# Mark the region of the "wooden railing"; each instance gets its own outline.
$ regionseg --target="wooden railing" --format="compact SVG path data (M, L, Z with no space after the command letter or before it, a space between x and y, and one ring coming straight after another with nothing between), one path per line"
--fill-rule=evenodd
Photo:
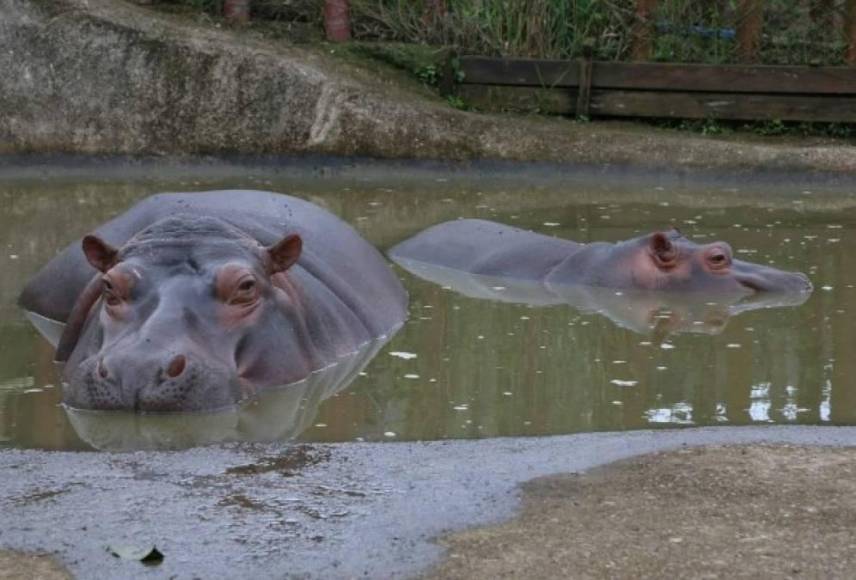
M525 59L499 59L471 56L452 58L442 88L446 93L458 95L466 102L480 109L538 110L542 112L583 116L644 117L841 122L856 122L856 67L673 64L642 62L605 62L582 59L571 61Z

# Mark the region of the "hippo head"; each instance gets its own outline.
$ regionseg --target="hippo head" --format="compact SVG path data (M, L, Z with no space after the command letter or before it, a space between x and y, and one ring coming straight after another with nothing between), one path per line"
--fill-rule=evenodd
M573 282L604 287L702 293L716 295L752 294L762 292L797 294L812 292L812 284L804 274L779 270L775 268L734 259L730 245L721 241L700 245L689 240L676 229L663 232L657 232L615 244L591 244L570 258L551 275L550 284L560 284L570 277Z
M159 221L136 235L118 250L94 234L84 237L82 247L87 260L99 272L80 296L72 312L57 351L57 360L65 360L65 404L75 408L150 412L210 410L232 406L260 385L285 383L306 375L305 364L282 365L283 354L300 348L294 313L299 299L284 272L296 262L301 253L302 239L294 233L267 247L220 219L179 215Z

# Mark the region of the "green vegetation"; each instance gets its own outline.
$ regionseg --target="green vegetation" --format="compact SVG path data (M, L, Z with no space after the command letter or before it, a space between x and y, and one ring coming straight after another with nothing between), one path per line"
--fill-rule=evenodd
M657 126L699 133L706 136L725 135L736 133L751 133L761 136L825 137L836 138L856 138L856 125L844 123L796 122L785 122L780 120L760 121L751 122L707 119L703 120L663 120L639 119L639 122L651 123Z
M587 46L597 59L618 60L629 57L633 25L636 21L635 0L447 0L437 3L426 0L351 0L351 19L354 39L360 41L388 41L454 48L463 53L503 56L571 58L581 55ZM841 64L844 45L841 23L844 17L844 0L765 0L764 33L759 55L761 62L773 64ZM660 0L652 18L655 26L653 58L661 61L722 63L735 61L735 32L738 22L737 0ZM323 0L252 0L253 19L303 24L314 27L320 34L323 27ZM221 13L223 0L165 0L171 3L183 4L214 14ZM445 13L437 13L434 4L445 4Z
M428 46L423 44L411 44L391 42L351 42L342 48L355 55L366 57L388 64L411 74L428 86L437 86L442 68L445 64L448 57L447 49Z
M408 73L427 86L438 86L449 53L546 58L575 58L587 53L600 60L629 60L637 16L635 0L394 0L351 0L351 27L354 41L338 48L335 54L379 61ZM842 65L846 45L844 37L845 0L764 0L763 31L757 61L766 64ZM653 16L652 60L666 62L737 63L738 0L659 0ZM252 24L267 34L296 42L323 41L323 0L252 0ZM703 121L648 120L644 122L713 136L746 131L765 136L780 135L854 138L856 133L854 126L840 123L752 122L707 120ZM167 6L202 12L219 18L224 0L159 0ZM446 97L450 105L463 110L472 107L458 95Z
M394 42L454 49L463 54L552 58L574 58L589 50L596 59L619 60L630 57L636 0L445 0L441 2L426 0L351 0L351 20L354 40L366 42ZM764 30L759 53L759 62L771 64L842 64L845 43L843 35L844 0L765 0ZM735 32L738 22L737 0L660 0L652 17L654 25L653 59L657 61L723 63L736 62ZM275 22L288 25L285 30L301 30L294 40L320 39L323 34L323 0L251 0L253 22ZM180 6L214 15L221 15L224 0L159 0L165 6ZM441 13L431 6L446 6Z

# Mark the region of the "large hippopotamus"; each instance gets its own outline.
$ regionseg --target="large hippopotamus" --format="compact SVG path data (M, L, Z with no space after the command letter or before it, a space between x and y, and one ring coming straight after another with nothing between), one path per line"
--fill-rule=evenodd
M436 225L393 247L389 254L392 259L413 273L470 296L537 305L568 303L585 310L615 312L615 318L637 319L636 330L644 325L638 315L666 304L659 298L652 302L649 291L664 291L657 294L700 298L702 303L712 297L730 306L751 295L754 307L800 304L811 293L812 285L805 275L733 259L731 247L723 241L700 245L687 239L676 229L648 234L622 242L582 244L484 220L462 219ZM745 305L729 309L730 314L753 308ZM633 311L620 312L629 303ZM615 292L603 292L606 287Z
M148 412L213 410L232 406L263 388L297 382L373 339L390 334L404 322L408 297L382 256L343 221L314 204L289 196L259 191L214 191L202 193L171 193L151 196L62 251L29 281L18 301L42 331L63 322L55 358L64 362L64 403L75 408Z

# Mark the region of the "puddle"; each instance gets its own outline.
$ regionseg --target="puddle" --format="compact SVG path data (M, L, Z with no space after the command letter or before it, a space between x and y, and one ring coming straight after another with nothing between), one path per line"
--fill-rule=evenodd
M401 176L387 182L358 177L321 175L290 178L274 171L225 176L184 175L176 169L157 179L126 178L93 174L0 180L0 348L0 446L60 449L163 447L177 447L232 440L385 441L491 437L701 425L783 424L856 424L856 256L848 250L856 243L856 202L842 192L783 185L744 187L637 181L627 175L612 184L594 178L531 184L454 177L422 183ZM675 225L694 242L728 241L739 258L808 274L816 290L803 304L680 304L598 292L595 297L565 296L528 304L503 298L519 291L503 281L485 282L477 298L425 280L395 266L410 294L410 318L397 335L367 362L335 373L334 384L291 394L277 430L275 412L212 418L198 430L186 424L170 431L130 416L101 420L65 411L59 404L62 396L50 348L16 307L14 300L27 278L68 242L152 192L242 187L287 192L320 204L344 218L383 250L432 224L462 216L490 219L582 242L619 240Z

